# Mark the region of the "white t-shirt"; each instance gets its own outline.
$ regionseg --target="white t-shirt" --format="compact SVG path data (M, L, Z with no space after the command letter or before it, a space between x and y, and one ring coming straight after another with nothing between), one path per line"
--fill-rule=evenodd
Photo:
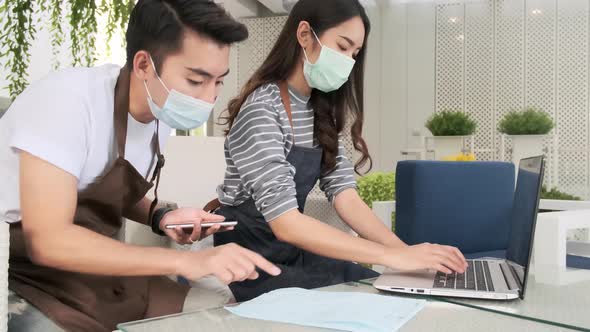
M114 92L120 68L114 64L91 68L73 68L54 73L28 87L14 102L7 112L0 120L0 221L15 222L21 220L19 197L19 167L18 150L25 151L42 159L75 176L78 180L78 191L82 190L102 176L111 168L118 155L114 131ZM147 176L153 165L154 155L151 143L155 128L155 121L147 124L142 124L129 115L125 157L142 175ZM160 146L164 145L171 132L171 128L160 122Z

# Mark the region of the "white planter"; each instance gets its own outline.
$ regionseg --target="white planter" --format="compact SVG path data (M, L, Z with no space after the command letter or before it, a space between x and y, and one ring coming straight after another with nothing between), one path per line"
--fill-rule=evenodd
M395 210L395 201L375 201L372 205L372 209L375 214L386 226L390 231L392 228L392 214Z
M441 160L446 157L453 155L456 155L463 152L464 146L464 141L467 136L435 136L431 138L433 145L430 150L434 152L434 160Z
M544 154L543 147L544 140L547 135L515 135L509 136L512 141L512 160L514 164L518 167L520 160L524 158L542 155Z

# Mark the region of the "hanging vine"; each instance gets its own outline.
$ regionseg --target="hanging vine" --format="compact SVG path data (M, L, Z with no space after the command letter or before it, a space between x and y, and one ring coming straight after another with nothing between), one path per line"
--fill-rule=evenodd
M61 0L50 0L51 3L50 8L50 25L49 29L51 34L51 43L53 58L53 62L52 66L54 70L58 69L60 65L59 57L61 48L64 41L64 33L62 24L63 20L63 5Z
M106 31L107 54L111 49L110 45L114 35L125 31L128 19L136 0L100 0L100 6L97 0L16 0L5 1L0 0L0 25L2 29L0 33L0 63L4 63L4 74L8 81L7 91L13 99L27 87L29 77L27 72L30 62L30 50L36 34L36 27L42 24L47 17L53 59L52 64L53 69L61 68L60 57L60 51L67 38L65 31L64 18L66 17L69 24L69 39L73 66L92 66L96 60L96 38L98 30L97 18L105 14L107 18Z
M27 87L28 75L27 71L30 58L30 50L36 29L33 24L33 13L34 15L33 1L29 0L12 0L0 2L0 23L3 33L0 37L0 57L5 61L4 68L9 83L7 87L10 96L13 98L19 94Z
M95 60L95 45L97 29L96 17L97 11L96 1L78 0L69 0L69 21L71 28L70 34L71 44L72 65L84 65L89 66L93 64Z
M101 12L106 13L107 17L106 34L106 50L108 55L110 55L111 49L111 42L116 30L125 31L128 19L135 3L134 0L111 0L109 4L106 0L102 0L101 7Z

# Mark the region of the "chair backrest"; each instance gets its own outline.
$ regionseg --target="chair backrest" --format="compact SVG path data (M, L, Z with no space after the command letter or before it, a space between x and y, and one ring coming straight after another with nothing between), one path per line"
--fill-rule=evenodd
M451 162L429 161L403 161L398 163L396 175L396 232L400 238L410 245L426 242L456 246L465 254L506 249L510 230L510 218L513 202L515 184L513 164L500 162Z

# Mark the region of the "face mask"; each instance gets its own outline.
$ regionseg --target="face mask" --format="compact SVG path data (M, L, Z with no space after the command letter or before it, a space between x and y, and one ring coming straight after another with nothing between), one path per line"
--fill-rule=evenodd
M165 123L172 128L185 131L197 128L207 122L215 105L193 97L181 93L173 89L171 90L166 86L157 73L156 74L158 79L168 93L166 100L163 106L159 107L154 101L148 89L146 81L144 83L148 96L148 104L153 115L159 120ZM155 71L157 70L154 63L150 56L150 60Z
M337 90L346 83L355 64L355 60L332 49L326 46L322 45L319 39L312 29L314 35L321 47L320 56L314 65L310 63L305 50L303 49L306 59L304 63L304 75L307 82L310 87L317 89L326 93Z

